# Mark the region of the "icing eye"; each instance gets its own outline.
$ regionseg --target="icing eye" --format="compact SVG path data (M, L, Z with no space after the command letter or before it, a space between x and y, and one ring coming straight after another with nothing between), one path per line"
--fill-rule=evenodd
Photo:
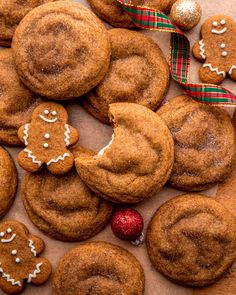
M16 263L20 263L20 258L17 257L15 261Z
M214 27L217 27L218 26L218 22L216 21L215 21L212 23Z
M17 253L17 250L12 250L11 254L14 255L18 254Z
M57 115L57 112L56 111L52 111L51 113L53 116Z
M12 231L11 227L10 229L9 227L7 230L7 233L11 233Z
M3 232L2 232L0 233L0 237L2 237L6 234Z
M221 26L222 25L225 25L226 23L226 21L224 19L220 21Z
M47 115L49 114L49 111L48 110L44 110L44 114Z

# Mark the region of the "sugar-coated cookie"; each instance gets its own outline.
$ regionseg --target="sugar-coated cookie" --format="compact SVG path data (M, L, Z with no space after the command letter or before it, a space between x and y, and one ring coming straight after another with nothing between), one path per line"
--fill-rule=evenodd
M33 110L41 101L39 97L26 88L19 78L16 71L13 60L12 55L12 49L5 49L0 51L0 127L0 144L15 146L20 145L21 143L17 135L17 132L20 126L26 123L30 120Z
M26 148L18 154L18 164L24 169L30 172L37 172L44 164L51 173L60 175L66 173L72 168L74 161L73 154L67 149L78 141L79 137L77 130L68 124L68 116L64 107L59 104L52 102L45 102L36 107L33 112L31 122L21 126L18 131L18 135L21 141L25 144Z
M160 191L169 177L174 159L174 150L172 137L168 128L162 119L151 110L141 105L130 103L115 103L110 105L109 116L114 126L114 133L113 138L109 145L101 150L96 157L76 157L75 162L76 168L78 173L84 182L94 191L98 193L107 200L118 203L135 203L149 198L157 192Z
M104 242L93 242L84 244L72 249L61 258L55 272L53 288L53 295L75 295L73 294L86 295L88 294L93 295L124 295L142 295L144 292L144 273L142 267L137 259L128 251L118 246Z
M56 239L68 241L79 241L87 239L95 235L105 227L111 217L112 211L112 206L108 203L100 198L91 191L82 181L74 168L62 176L55 176L46 171L41 172L36 174L30 173L25 174L21 188L21 193L26 210L31 220L38 228ZM94 156L93 152L77 147L73 147L72 151L75 157L78 155L82 156L90 154Z
M21 80L34 92L51 99L62 100L74 98L84 94L97 85L103 78L109 66L110 54L110 44L107 31L105 27L99 19L88 9L81 4L68 1L58 1L45 4L36 8L28 13L17 28L13 38L12 45L16 67Z
M34 8L38 6L46 3L49 2L58 1L56 0L5 0L1 0L0 3L0 46L10 46L12 37L16 28L25 15Z
M102 19L106 21L110 24L115 27L130 28L134 28L136 27L129 16L128 16L122 8L122 6L115 0L88 0L89 3L96 14ZM155 9L163 11L166 13L168 13L172 5L176 0L135 0L131 2L134 5L141 5Z
M17 173L15 165L12 158L11 157L7 151L1 147L0 148L0 200L0 218L1 218L6 214L13 202L15 197L17 185Z
M171 176L169 180L170 185L182 190L193 191L198 191L210 188L217 183L223 181L230 173L235 152L235 134L231 119L225 110L222 108L196 102L186 95L182 95L171 100L165 105L160 108L157 112L166 123L170 130L174 139L175 145L175 160Z
M201 29L201 40L194 45L193 50L193 54L199 61L204 62L204 65L201 67L199 72L201 80L206 83L220 84L223 82L227 75L236 82L236 54L235 50L236 44L236 22L231 18L227 16L223 15L217 15L211 17L204 22Z
M148 227L147 236L146 240L148 253L153 266L160 272L169 278L180 284L199 287L211 284L218 280L225 273L235 260L236 256L236 223L233 215L222 205L212 198L194 194L187 194L175 198L167 202L158 209Z
M109 31L111 43L111 62L107 73L101 83L89 92L84 101L84 105L87 110L101 121L105 123L109 123L108 112L109 104L119 102L131 102L143 105L155 111L162 101L168 89L169 83L169 67L161 50L157 44L150 38L138 32L121 29L113 29Z
M18 294L24 290L26 283L30 284L31 283L35 285L41 285L47 281L51 273L51 265L47 259L38 256L44 249L44 242L38 237L31 235L23 224L17 221L10 220L0 223L0 289L10 294Z

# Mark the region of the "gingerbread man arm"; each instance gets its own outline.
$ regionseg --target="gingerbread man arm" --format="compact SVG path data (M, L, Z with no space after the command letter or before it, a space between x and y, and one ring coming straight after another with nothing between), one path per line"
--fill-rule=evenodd
M79 139L79 134L77 130L73 127L67 124L66 125L65 140L68 140L66 141L70 144L67 144L67 146L71 146L77 143Z
M38 237L31 235L28 237L29 243L29 249L35 257L43 251L45 247L45 245L42 239Z
M204 62L206 60L205 49L205 45L203 40L199 40L201 41L195 43L193 47L192 52L195 58L199 60L200 61Z
M26 145L27 145L26 142L27 144L28 132L29 124L26 124L22 126L18 129L18 136L21 142L25 144Z

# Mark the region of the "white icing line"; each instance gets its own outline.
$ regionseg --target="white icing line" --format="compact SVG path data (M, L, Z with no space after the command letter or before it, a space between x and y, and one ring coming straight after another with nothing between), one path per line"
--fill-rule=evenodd
M204 64L203 67L205 68L206 67L211 68L209 69L213 72L215 72L219 75L222 75L224 78L226 75L227 74L223 71L219 71L219 69L217 68L212 67L212 65L210 64Z
M36 266L36 268L33 273L29 274L27 282L30 283L31 283L32 279L37 277L37 273L38 274L41 272L40 267L43 263L38 263Z
M38 164L39 168L41 166L42 162L35 159L37 158L34 156L33 157L32 151L31 151L26 148L23 150L28 154L28 158L31 158L33 163Z
M44 115L39 115L40 118L44 121L48 123L53 123L57 121L57 118L52 119L48 119L43 116Z
M64 153L64 155L61 155L56 158L57 159L52 159L45 164L48 166L52 163L56 163L60 160L64 160L66 156L67 157L70 157L70 154L68 153Z
M64 134L65 135L65 139L64 140L66 144L66 146L69 146L70 144L70 140L69 142L70 138L70 135L69 135L71 132L69 128L69 126L70 125L66 124L64 126L66 130Z
M112 137L110 141L107 146L104 147L99 151L97 155L98 157L103 155L106 150L110 147L113 142L114 138L114 134L113 132Z
M233 72L234 69L235 71L236 67L234 64L233 67L232 65L229 71L230 76Z
M224 28L221 30L212 29L212 33L217 34L222 34L226 32L227 30L226 26L225 28Z
M6 239L1 239L1 242L4 243L9 243L15 239L16 235L17 234L14 234L10 237L12 238Z
M28 144L28 138L29 124L25 124L24 128L24 132L22 132L26 135L23 137L25 145L27 146Z
M34 244L33 246L33 241L31 240L29 240L29 245L30 249L34 256L38 255L37 254L35 248Z
M0 273L1 273L3 278L6 278L7 282L10 282L13 286L16 285L20 286L21 288L21 284L20 281L16 281L12 278L11 278L9 274L4 273L3 269L0 267ZM0 264L1 266L1 262Z
M200 48L200 54L203 59L206 59L205 51L204 47L205 45L203 41L204 40L200 40L199 42Z

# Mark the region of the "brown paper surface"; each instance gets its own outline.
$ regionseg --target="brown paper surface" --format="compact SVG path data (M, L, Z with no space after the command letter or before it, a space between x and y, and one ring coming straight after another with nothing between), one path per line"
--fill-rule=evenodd
M236 294L236 286L233 291L226 291L225 285L230 285L225 283L224 279L213 287L196 292L191 289L176 285L155 271L151 265L147 255L145 245L138 247L133 246L127 242L119 241L111 232L109 224L107 228L91 240L96 241L107 241L121 246L132 252L140 260L145 272L146 282L145 295L193 295L214 295L231 295ZM98 151L110 141L112 131L111 127L104 125L95 119L83 110L79 104L79 99L66 104L69 115L71 125L78 129L81 135L79 145ZM24 223L32 233L43 238L46 244L46 249L43 255L51 261L54 269L60 257L71 248L80 243L68 243L57 241L48 237L41 232L32 224L27 215L21 200L20 191L21 178L24 173L22 169L17 166L19 177L19 183L17 197L11 209L4 219L15 219ZM206 18L215 14L222 13L236 18L236 0L198 0L202 7L203 15L200 24L190 32L187 33L192 46L194 42L199 40L200 27ZM160 205L169 199L179 194L184 193L170 188L165 188L151 199L136 206L144 218L146 227L152 215ZM148 35L154 39L162 49L168 59L169 53L169 42L170 34L166 33L151 31L143 31L144 34ZM23 294L28 295L47 295L51 294L52 284L52 277L45 285L38 287L28 285ZM191 58L191 69L190 73L191 81L195 82L199 82L198 75L198 69L201 64ZM172 81L166 98L169 99L181 93L182 89L178 85ZM223 202L227 205L229 201L229 207L236 208L236 200L234 203L234 195L236 199L236 188L233 189L230 199L225 198ZM236 93L236 84L227 78L223 86ZM15 161L20 148L6 148L13 157ZM218 187L215 187L202 193L211 196L215 196ZM225 194L227 196L227 189L231 187L229 182ZM87 7L89 5L83 1L79 1L85 3ZM232 109L228 109L232 114ZM0 289L0 294L4 293ZM236 179L236 171L234 176Z

